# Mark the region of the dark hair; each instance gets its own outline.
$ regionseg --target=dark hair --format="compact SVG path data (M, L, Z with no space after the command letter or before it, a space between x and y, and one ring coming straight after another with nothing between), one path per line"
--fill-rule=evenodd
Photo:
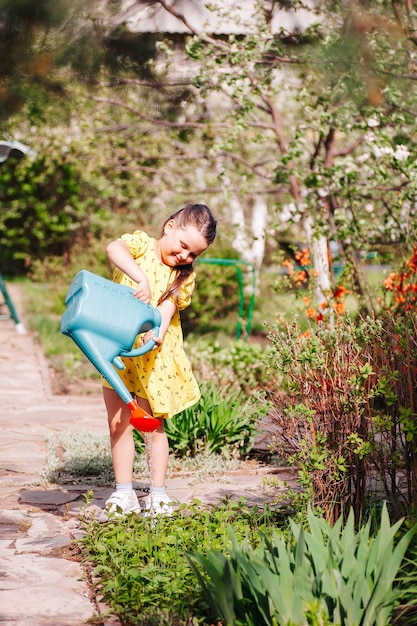
M189 204L176 212L166 219L162 227L161 236L163 236L165 227L167 223L173 220L176 226L184 228L192 224L203 237L208 245L212 244L216 235L217 222L210 210L205 204ZM180 288L184 281L191 275L194 270L193 263L177 267L177 275L166 291L159 299L159 304L168 298L172 298L177 303Z
M183 228L190 225L195 226L198 231L206 241L208 245L212 244L215 238L217 222L213 216L209 208L204 204L189 204L176 212L166 219L162 227L161 236L163 236L165 227L168 222L172 220L174 221L176 226Z

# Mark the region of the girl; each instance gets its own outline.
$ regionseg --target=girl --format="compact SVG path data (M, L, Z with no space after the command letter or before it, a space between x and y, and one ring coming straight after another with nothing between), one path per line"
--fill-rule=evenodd
M159 308L162 320L158 337L151 331L137 338L135 346L152 337L156 343L155 348L143 356L123 359L126 368L118 373L141 407L160 421L160 426L152 434L149 462L151 477L150 493L145 502L145 515L173 515L169 498L165 492L165 480L168 463L169 448L164 426L164 420L196 403L200 396L199 387L192 373L189 361L184 351L179 312L190 304L195 282L193 262L214 240L216 233L216 221L207 206L203 204L190 204L170 216L163 225L160 238L156 240L140 230L125 235L109 244L106 250L107 256L116 267L113 281L135 288L134 296ZM129 408L107 382L103 380L103 394L108 416L111 450L117 490L107 500L101 519L106 520L109 514L120 515L140 511L140 505L132 486L134 455L135 451Z

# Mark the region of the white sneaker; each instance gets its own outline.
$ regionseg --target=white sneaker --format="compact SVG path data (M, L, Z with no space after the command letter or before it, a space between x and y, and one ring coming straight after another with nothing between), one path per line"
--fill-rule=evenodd
M167 494L151 494L145 499L144 517L151 517L160 516L171 517L173 512L172 502Z
M101 522L107 521L110 517L122 517L130 513L140 513L140 507L137 496L134 490L128 490L124 491L116 491L112 493L105 503L105 509L102 510L99 520Z

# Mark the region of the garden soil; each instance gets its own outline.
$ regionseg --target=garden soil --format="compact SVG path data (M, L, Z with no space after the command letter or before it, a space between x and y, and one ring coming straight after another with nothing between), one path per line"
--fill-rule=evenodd
M79 520L80 513L84 508L84 494L91 489L94 497L89 506L90 511L100 510L112 489L88 484L57 485L46 482L44 475L51 438L65 432L107 433L105 410L99 389L90 394L54 395L52 391L51 373L35 337L28 331L20 333L14 321L0 317L0 623L6 626L77 626L93 622L106 626L119 626L117 617L109 616L107 608L94 598L89 583L89 572L80 561L74 540L82 536ZM285 469L249 464L242 469L225 473L217 477L198 478L180 474L167 480L167 492L175 502L191 502L196 498L205 503L215 503L226 496L237 499L244 496L248 503L261 506L268 495L264 479L265 475L274 475L278 480L292 482L293 478ZM19 289L13 284L8 291L19 312ZM139 498L146 496L146 476L144 482L135 484ZM3 304L0 313L7 313ZM276 485L269 495L276 494ZM260 439L259 446L265 445Z

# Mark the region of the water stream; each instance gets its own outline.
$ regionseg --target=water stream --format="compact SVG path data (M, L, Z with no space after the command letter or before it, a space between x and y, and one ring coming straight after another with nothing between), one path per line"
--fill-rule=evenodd
M149 492L150 494L152 487L152 440L153 432L144 432L143 434L145 446L146 460L148 468L149 474L150 487Z

